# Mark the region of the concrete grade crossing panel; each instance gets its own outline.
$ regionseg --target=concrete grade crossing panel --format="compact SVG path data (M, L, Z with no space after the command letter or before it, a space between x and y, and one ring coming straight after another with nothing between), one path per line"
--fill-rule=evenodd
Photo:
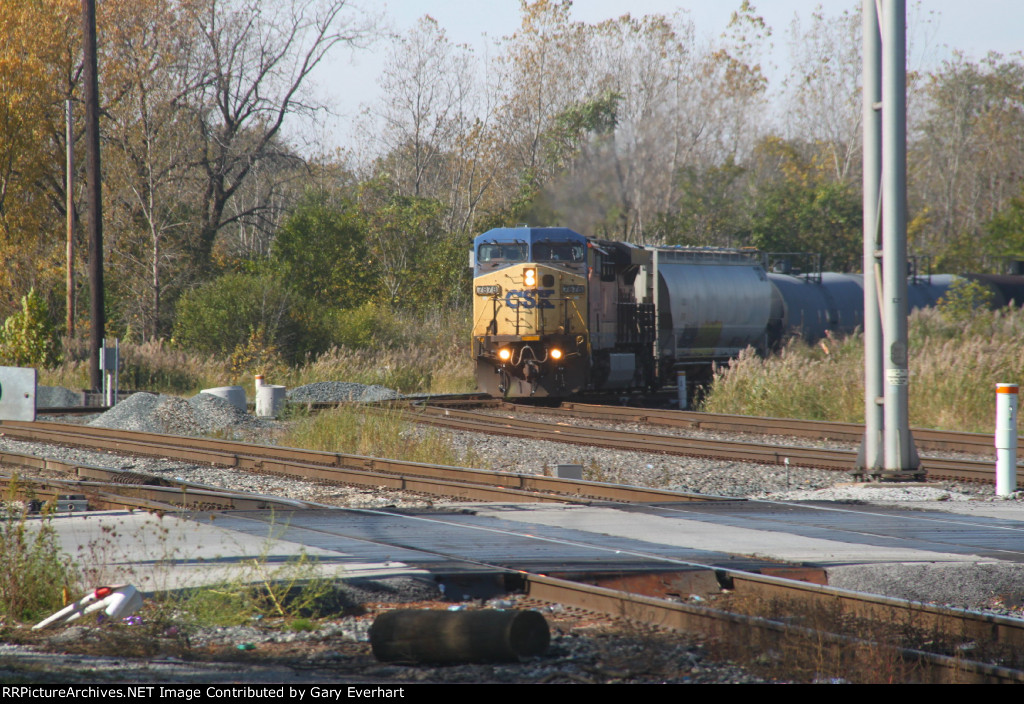
M0 367L0 420L23 421L34 421L36 417L36 398L37 372L34 368Z

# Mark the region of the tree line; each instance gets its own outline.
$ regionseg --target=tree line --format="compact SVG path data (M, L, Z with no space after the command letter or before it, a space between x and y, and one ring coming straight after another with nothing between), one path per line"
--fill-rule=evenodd
M593 24L574 21L567 0L522 1L520 27L491 45L487 58L451 41L440 24L426 16L403 35L386 37L375 21L344 0L103 0L98 14L108 333L141 341L173 338L187 346L227 353L262 338L294 355L314 354L342 341L343 312L381 308L461 307L468 297L466 254L471 237L491 226L559 224L589 234L635 242L727 246L822 253L827 269L857 271L860 257L860 18L856 7L835 17L819 11L785 29L791 69L780 83L764 67L773 31L744 0L721 37L704 38L686 14L628 16ZM1003 258L1024 256L1024 58L991 54L978 60L956 54L908 75L910 253L930 256L937 271L997 270ZM80 6L77 0L4 0L0 10L0 310L0 317L15 313L31 289L58 321L64 308L66 190L64 105L71 100L76 148L82 139ZM300 144L301 124L315 124L322 113L309 91L310 76L331 51L370 46L386 53L379 102L366 106L348 143L334 150ZM80 241L74 263L82 302L85 264ZM75 173L74 210L83 207L81 173Z

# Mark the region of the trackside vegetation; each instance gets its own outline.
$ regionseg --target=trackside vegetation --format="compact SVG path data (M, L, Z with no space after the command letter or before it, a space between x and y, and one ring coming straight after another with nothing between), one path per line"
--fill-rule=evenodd
M909 411L912 426L978 432L992 432L994 416L994 391L996 383L1024 381L1024 358L1020 353L1020 342L1024 337L1024 310L1016 308L994 310L966 307L960 302L911 313L909 327L910 363ZM777 355L763 360L749 351L717 373L712 390L704 402L704 410L712 412L856 422L863 422L863 338L860 334L841 339L826 339L813 347L794 339Z

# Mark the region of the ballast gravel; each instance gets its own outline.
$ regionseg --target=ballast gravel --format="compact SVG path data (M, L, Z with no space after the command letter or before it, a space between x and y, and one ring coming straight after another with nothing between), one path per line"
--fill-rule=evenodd
M401 393L379 385L367 385L351 382L329 381L331 382L316 382L291 389L286 392L289 401L299 403L333 403L350 401L367 402L373 402L403 398Z

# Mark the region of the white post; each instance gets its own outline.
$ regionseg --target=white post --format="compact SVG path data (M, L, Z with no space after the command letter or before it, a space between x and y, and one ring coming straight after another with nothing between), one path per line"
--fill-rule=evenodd
M996 468L996 495L1001 496L1010 496L1016 491L1017 485L1016 468L1018 384L998 383L996 391L997 400L995 442L997 459Z

